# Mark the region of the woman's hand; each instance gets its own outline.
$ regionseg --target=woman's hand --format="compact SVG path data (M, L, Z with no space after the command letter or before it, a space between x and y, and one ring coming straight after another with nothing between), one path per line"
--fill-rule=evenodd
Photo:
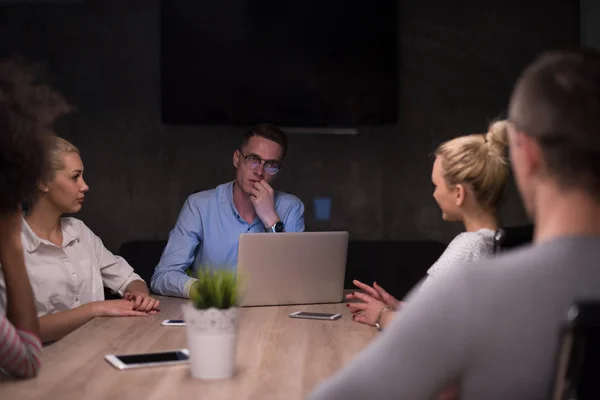
M369 325L374 326L380 313L391 312L391 308L384 303L364 293L357 292L353 294L353 298L361 300L362 302L347 303L346 305L351 311L353 320L357 322Z
M126 300L134 302L133 309L135 310L150 313L148 312L158 313L160 304L159 300L152 298L148 293L142 292L127 292L124 296L125 301Z
M354 285L365 292L368 296L375 300L377 300L392 308L392 310L396 311L402 303L395 298L386 291L375 282L372 287L357 280L353 280ZM353 299L357 298L357 291L346 296L347 299Z
M350 300L358 299L362 302L356 302L348 303L347 306L351 311L354 321L374 326L379 316L381 325L390 319L391 315L389 316L384 314L395 311L400 307L402 303L396 299L375 282L372 287L357 280L352 281L358 288L362 289L365 293L359 292L355 292L347 295L346 298Z
M121 316L146 316L150 314L143 311L134 310L134 302L129 300L121 299L119 300L107 300L88 303L91 308L93 316L98 317Z

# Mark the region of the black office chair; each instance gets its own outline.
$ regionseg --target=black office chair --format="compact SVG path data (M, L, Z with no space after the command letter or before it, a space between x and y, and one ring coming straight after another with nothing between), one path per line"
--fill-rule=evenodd
M523 226L507 227L497 229L494 236L494 252L496 253L505 251L517 247L531 243L533 239L534 227L533 225L527 225Z
M600 302L579 302L572 307L567 317L567 322L563 328L555 369L555 378L552 389L552 400L583 400L600 399L600 383L598 379L598 372L600 368Z
M132 241L123 243L120 248L119 255L125 259L134 269L137 274L139 275L149 284L155 269L162 255L162 253L168 241L158 240L145 240L143 241Z
M348 248L344 289L354 289L353 278L372 285L375 280L383 285L389 293L398 298L404 297L426 274L427 269L439 258L446 248L445 244L433 240L413 241L360 241L350 240Z
M134 269L137 274L150 286L150 282L156 266L159 261L167 242L162 240L147 240L143 241L132 241L123 243L120 248L119 255L125 259ZM119 298L119 296L112 293L111 289L105 288L105 299L112 299Z

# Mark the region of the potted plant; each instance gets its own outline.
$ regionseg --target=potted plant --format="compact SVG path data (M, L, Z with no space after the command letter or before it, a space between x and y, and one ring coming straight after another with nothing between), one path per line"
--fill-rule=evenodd
M194 378L203 379L224 379L232 377L235 371L237 338L238 301L238 286L235 272L230 270L201 268L198 272L196 277L198 280L191 285L190 292L191 302L183 305L184 318L186 325L188 347L190 353L191 373Z

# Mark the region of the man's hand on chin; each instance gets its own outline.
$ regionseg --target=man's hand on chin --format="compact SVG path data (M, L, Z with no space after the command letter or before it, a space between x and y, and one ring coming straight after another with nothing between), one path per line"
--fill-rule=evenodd
M250 198L254 206L256 214L267 228L272 227L280 219L275 209L274 200L274 190L266 181L262 180L255 183Z

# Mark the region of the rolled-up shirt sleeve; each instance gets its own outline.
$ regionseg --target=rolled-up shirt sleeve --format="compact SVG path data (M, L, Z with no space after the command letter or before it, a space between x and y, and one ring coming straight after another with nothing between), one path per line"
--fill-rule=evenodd
M303 203L297 198L295 202L289 209L289 210L285 216L283 216L283 221L286 232L304 232L305 228L304 215L305 208Z
M203 240L203 229L202 218L199 207L194 201L191 195L186 201L181 210L174 228L169 235L169 239L158 264L151 279L151 286L153 291L158 294L170 296L185 297L189 297L189 290L192 284L196 279L190 277L186 274L186 270L194 263L196 249Z
M105 247L101 239L94 234L93 237L98 262L103 282L107 287L123 296L128 285L132 282L138 280L144 281L134 270L124 258L115 255L107 249Z

